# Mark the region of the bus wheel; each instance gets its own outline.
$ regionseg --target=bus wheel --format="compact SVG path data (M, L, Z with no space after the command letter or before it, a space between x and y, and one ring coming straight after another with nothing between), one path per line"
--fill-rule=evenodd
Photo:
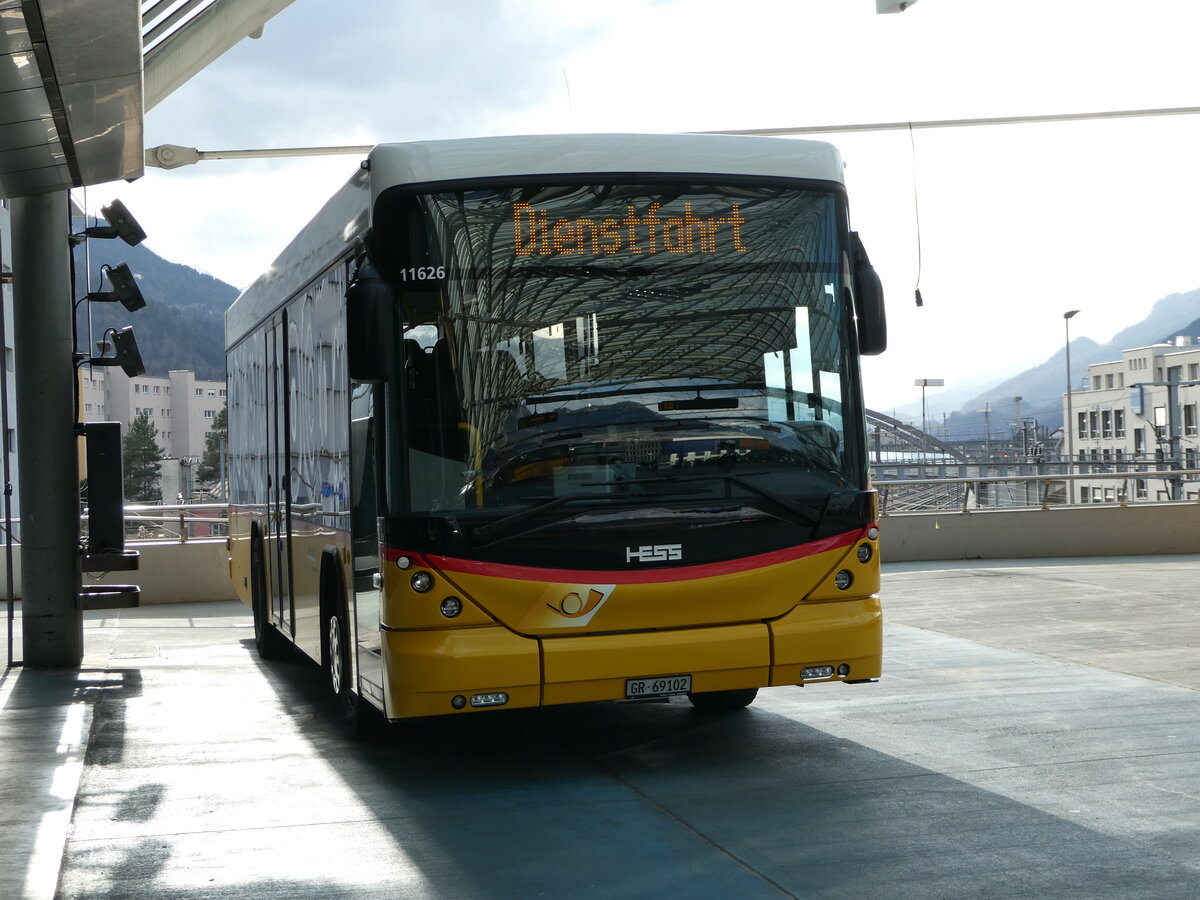
M266 582L265 561L261 538L256 535L252 540L251 549L251 604L254 629L255 647L261 659L274 660L286 658L292 649L290 643L269 620Z
M351 659L352 641L345 597L337 574L331 572L327 577L327 599L323 605L324 633L324 659L329 685L338 702L348 733L355 739L366 739L372 735L374 722L373 710L354 689Z
M692 692L687 695L689 700L695 708L702 710L711 710L716 711L741 709L751 704L759 693L757 688L709 692Z

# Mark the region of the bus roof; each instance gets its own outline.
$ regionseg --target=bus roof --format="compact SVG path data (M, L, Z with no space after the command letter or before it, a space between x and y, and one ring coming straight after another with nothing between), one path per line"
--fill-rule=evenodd
M828 143L779 138L690 134L568 134L495 137L379 145L370 152L370 165L373 201L388 187L479 178L601 173L729 175L810 179L843 183L843 164L838 150Z
M376 145L369 155L369 166L358 171L299 232L266 271L238 297L226 314L226 347L230 348L270 314L356 245L369 227L370 211L379 195L389 187L498 177L606 174L680 174L775 177L843 183L843 164L837 148L824 142L766 137L688 134L568 134L475 138Z

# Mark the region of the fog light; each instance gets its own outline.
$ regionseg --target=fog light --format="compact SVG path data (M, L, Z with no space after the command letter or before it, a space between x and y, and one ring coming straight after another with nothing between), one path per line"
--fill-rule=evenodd
M395 561L398 568L403 570L409 568L411 564L410 558L406 556L400 556Z
M859 562L865 564L872 558L872 550L870 544L864 543L859 545L856 555Z
M433 577L427 572L422 571L414 574L410 581L411 586L414 591L418 593L424 593L429 591L433 585Z
M451 596L443 599L440 605L440 610L443 616L447 618L453 618L459 615L462 609L462 602L456 597Z
M850 665L843 663L838 666L837 670L837 674L841 677L846 677L850 672Z
M501 692L488 693L472 695L470 699L470 705L473 707L492 707L504 705L508 702L508 694Z
M451 699L451 704L454 709L459 710L463 709L467 703L466 697L462 695L457 695Z
M829 678L833 676L834 672L834 667L830 665L824 666L808 667L801 670L801 680L811 680Z
M835 587L839 590L847 590L851 585L853 581L853 577L851 572L847 570L842 570L836 573L834 581Z
M879 535L879 530L877 526L872 525L867 532L867 537L872 540L876 540Z

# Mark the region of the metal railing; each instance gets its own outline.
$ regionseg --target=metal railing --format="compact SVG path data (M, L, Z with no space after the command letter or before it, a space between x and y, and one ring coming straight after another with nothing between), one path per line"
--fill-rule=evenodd
M1159 469L1160 464L1102 464L1088 464L1092 471L1067 474L1061 470L1014 474L982 474L990 468L976 464L881 465L872 483L880 491L880 514L944 510L967 512L1011 508L1048 508L1052 506L1123 506L1140 502L1200 502L1200 469ZM909 477L887 477L896 469L910 469ZM971 470L958 475L947 474L953 470ZM936 477L927 476L930 468L939 471ZM1002 468L1035 468L1031 466Z
M174 504L129 504L124 506L124 532L126 541L132 543L140 541L173 541L184 543L193 538L226 536L228 521L227 515L228 507L225 503L178 503ZM85 509L81 516L82 534L87 535L88 515Z

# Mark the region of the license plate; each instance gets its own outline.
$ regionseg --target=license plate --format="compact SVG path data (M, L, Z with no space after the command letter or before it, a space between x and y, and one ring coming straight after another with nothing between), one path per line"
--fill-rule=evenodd
M692 681L692 675L677 675L651 678L627 679L626 684L626 699L641 699L662 697L685 694L691 691Z

